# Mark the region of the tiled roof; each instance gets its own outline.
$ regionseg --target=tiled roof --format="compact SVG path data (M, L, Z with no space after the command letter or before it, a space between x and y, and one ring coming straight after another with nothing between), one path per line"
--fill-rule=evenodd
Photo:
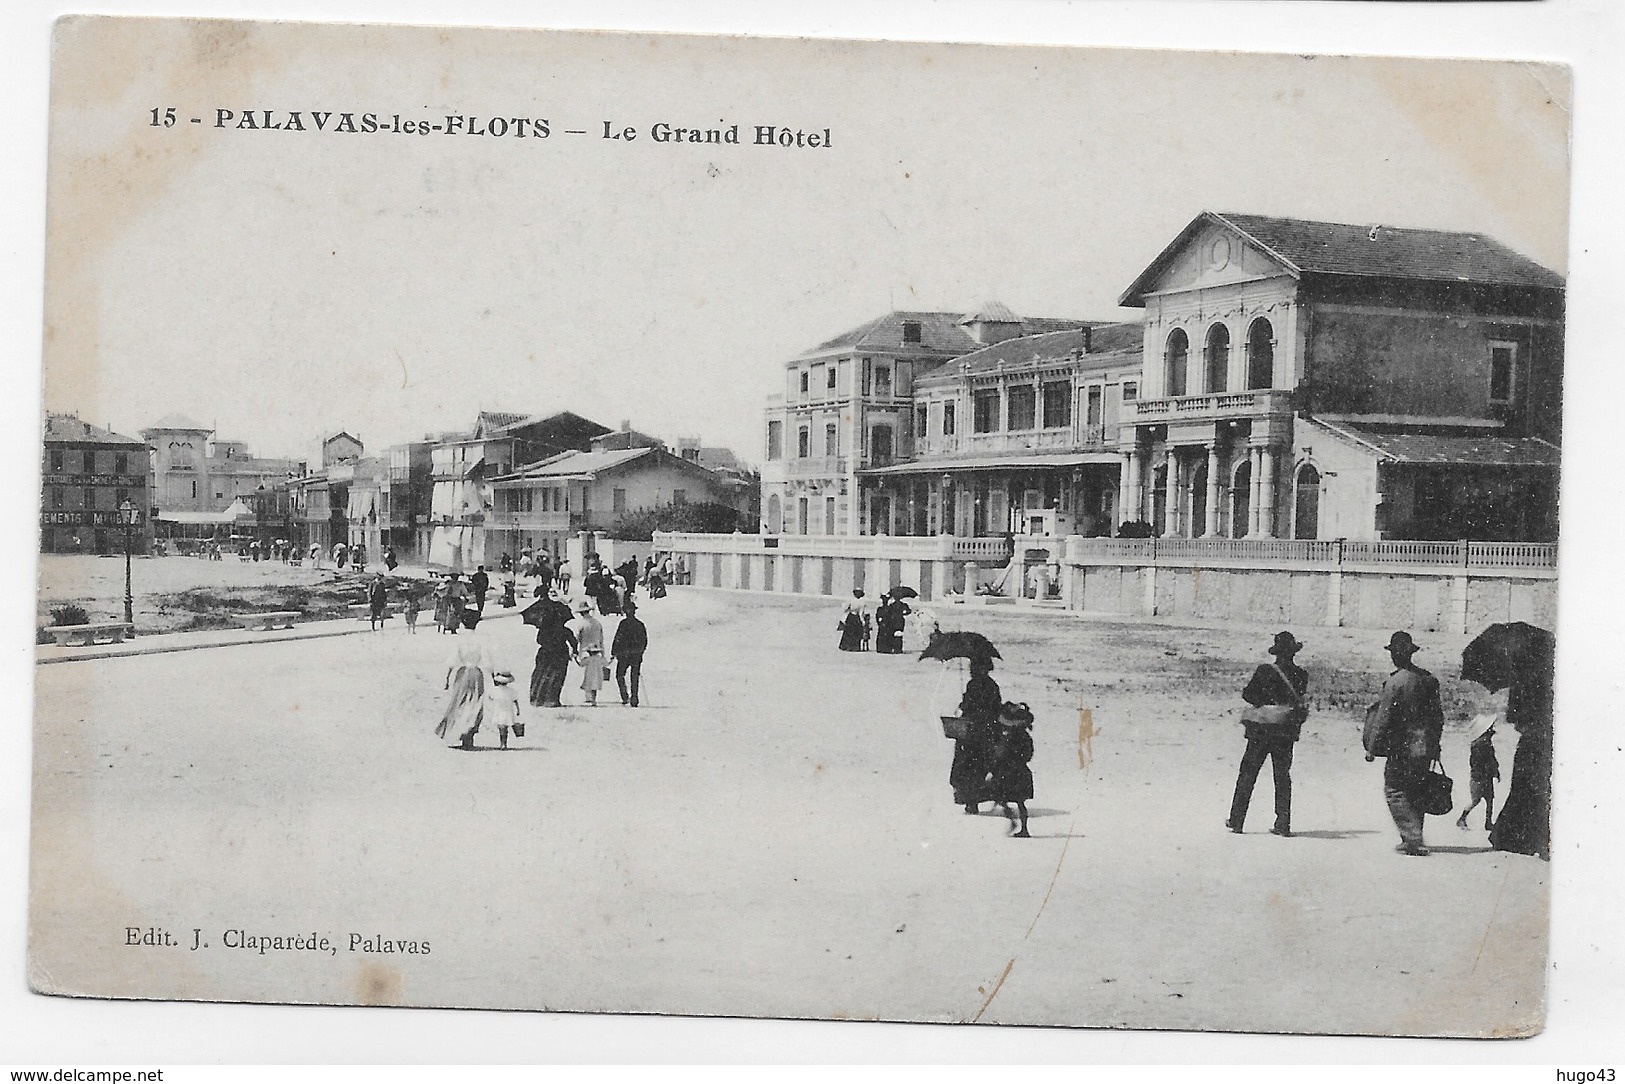
M1307 273L1370 276L1562 289L1564 278L1483 234L1402 228L1376 224L1355 225L1222 212L1216 217Z
M1153 281L1200 229L1215 224L1226 228L1269 253L1294 275L1350 276L1562 290L1565 284L1563 277L1483 234L1394 227L1384 224L1349 224L1237 213L1204 212L1191 221L1169 245L1145 268L1119 299L1121 305L1142 306Z
M982 346L962 325L964 314L943 312L895 311L879 317L822 343L801 355L806 358L845 349L866 348L958 355L975 351ZM1019 318L1011 314L1003 322L1019 322L1023 336L1089 325L1095 321L1069 318ZM907 322L919 323L920 342L903 342L903 325ZM1009 309L996 303L983 306L984 312L995 306L1007 314Z
M1005 305L996 301L988 301L981 305L977 310L963 315L958 322L962 325L978 322L1019 322L1019 318Z
M61 414L47 415L44 431L44 441L136 446L146 448L142 438L128 437L84 422L75 415Z
M475 431L481 434L515 425L533 418L535 416L526 413L498 411L480 411L476 420Z
M1392 462L1423 465L1514 466L1556 467L1560 465L1561 448L1538 438L1472 434L1449 434L1402 432L1386 432L1343 423L1335 424L1317 420L1317 425Z
M921 379L921 383L960 376L1004 366L1013 366L1063 358L1082 345L1082 337L1076 328L1009 339L985 347L946 364ZM1085 358L1105 362L1109 359L1120 360L1122 355L1140 353L1143 341L1143 327L1139 322L1094 325L1090 332L1090 349Z
M630 461L657 451L653 448L644 447L609 451L569 452L533 464L493 481L590 476L621 466Z

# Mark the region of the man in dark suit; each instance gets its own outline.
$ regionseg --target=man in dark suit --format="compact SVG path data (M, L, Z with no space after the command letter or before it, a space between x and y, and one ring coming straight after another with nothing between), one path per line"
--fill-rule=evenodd
M490 583L489 577L484 565L480 564L475 572L470 578L469 585L473 594L476 608L482 615L486 597L489 591Z
M1413 665L1412 657L1418 649L1408 632L1394 632L1386 646L1395 668L1385 683L1380 698L1370 709L1363 737L1367 761L1385 757L1383 777L1385 798L1402 840L1396 849L1403 854L1422 856L1429 853L1423 842L1424 816L1419 798L1431 762L1439 757L1443 723L1438 681L1432 674Z
M1285 837L1291 836L1291 783L1290 772L1294 749L1306 712L1303 705L1309 675L1292 661L1303 645L1287 630L1276 635L1269 651L1277 661L1258 666L1242 693L1243 700L1253 707L1278 706L1287 718L1282 723L1245 722L1247 744L1240 765L1227 825L1233 833L1241 833L1256 779L1266 758L1272 761L1275 817L1271 833Z

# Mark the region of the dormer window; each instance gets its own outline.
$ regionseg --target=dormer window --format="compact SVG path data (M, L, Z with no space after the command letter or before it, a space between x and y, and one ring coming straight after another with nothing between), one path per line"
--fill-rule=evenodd
M922 329L921 323L917 321L903 321L902 326L902 342L916 344L923 342L921 335Z

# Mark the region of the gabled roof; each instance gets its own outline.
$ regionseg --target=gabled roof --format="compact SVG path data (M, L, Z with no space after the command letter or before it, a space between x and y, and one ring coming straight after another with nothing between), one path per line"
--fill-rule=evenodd
M46 417L43 437L44 441L136 446L145 449L144 441L140 438L128 437L83 421L74 414L51 414Z
M1559 467L1562 449L1540 438L1473 434L1453 434L1386 431L1314 419L1314 424L1349 443L1361 447L1383 461L1418 465Z
M607 471L617 469L635 460L659 451L655 448L644 447L609 451L567 452L533 464L493 480L497 482L543 479L590 478Z
M965 315L947 312L893 311L849 330L803 353L800 357L814 357L837 351L862 348L881 349L893 352L960 355L979 349L982 345L966 329L978 314ZM1019 323L1023 336L1085 326L1097 322L1083 319L1038 317L1028 318L1015 317L1005 306L992 302L982 307L981 312L1000 311L1008 315L1001 317L982 316L990 322ZM919 342L904 342L904 323L920 324Z
M144 428L142 432L174 430L179 431L196 431L212 433L213 429L209 426L205 426L180 413L171 413L164 416L150 426Z
M924 383L1005 367L1027 365L1063 359L1081 348L1084 338L1077 328L1009 339L982 348L948 363L919 380ZM1092 325L1089 336L1089 351L1082 356L1084 362L1105 365L1139 355L1143 347L1143 326L1138 322Z
M1212 225L1226 229L1270 255L1296 278L1312 275L1368 277L1562 290L1565 284L1563 277L1483 234L1395 227L1381 224L1350 224L1236 213L1204 212L1193 219L1123 293L1120 305L1141 307L1153 281L1199 229Z

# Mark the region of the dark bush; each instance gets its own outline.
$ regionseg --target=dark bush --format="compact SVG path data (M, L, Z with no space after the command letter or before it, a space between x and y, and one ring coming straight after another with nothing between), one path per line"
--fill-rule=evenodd
M58 626L67 625L80 625L90 623L90 616L84 608L76 604L69 603L50 608L50 612L53 624Z
M1120 525L1116 536L1120 538L1138 539L1151 538L1154 532L1150 524L1142 520L1127 521Z
M669 504L659 508L626 513L617 518L608 530L610 539L626 541L651 541L654 531L666 531L708 533L732 533L741 525L739 513L730 506L717 503L703 503Z

